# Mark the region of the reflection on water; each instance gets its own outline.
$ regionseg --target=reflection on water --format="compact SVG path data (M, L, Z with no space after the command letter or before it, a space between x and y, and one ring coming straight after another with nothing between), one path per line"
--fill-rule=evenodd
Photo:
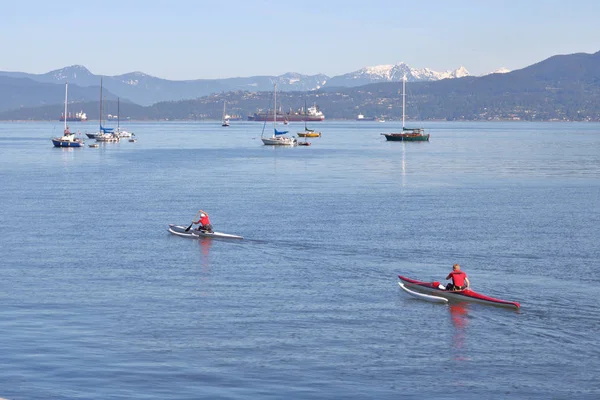
M0 145L1 261L0 363L11 366L0 377L0 396L8 398L184 398L328 398L421 399L599 398L597 343L597 301L600 169L600 123L436 123L436 139L425 146L408 143L399 147L378 140L381 124L351 128L359 123L323 122L324 136L305 149L271 148L260 143L260 123L233 124L226 133L216 134L216 122L140 122L130 127L145 138L137 143L106 143L98 149L51 149L51 123L0 123ZM424 277L445 276L449 258L477 267L478 280L501 282L489 295L511 288L505 298L526 304L521 314L476 304L397 304L395 272ZM166 231L166 224L181 218L199 201L221 221L232 221L228 231L250 237L241 241L181 238ZM35 218L36 236L28 229L15 229L41 210L62 210L67 202L87 209L91 223L83 223L78 212ZM76 230L81 252L54 251L56 239ZM358 215L369 204L368 223L355 232L349 216ZM392 212L401 204L416 204L407 212ZM266 204L277 204L278 213L264 213ZM548 385L548 378L562 376L561 385ZM112 239L110 252L106 240L84 240L99 236ZM298 209L311 212L308 225ZM563 278L567 264L570 279Z
M76 148L74 147L54 147L54 149L58 149L61 153L61 157L63 165L66 165L70 163L74 160L75 160L75 151L79 151L83 148L81 147Z
M468 325L468 305L465 303L449 303L449 310L451 319L454 329L452 344L452 348L454 352L454 360L470 360L466 353L466 345L465 341L466 337L466 332Z
M197 242L198 242L200 247L201 253L201 261L200 282L202 289L201 295L204 296L210 295L206 290L210 272L210 250L212 243L212 238L204 237L200 237Z
M208 268L209 266L209 260L210 250L212 243L212 238L208 237L200 237L198 241L199 244L201 249L202 257L202 266Z
M402 142L402 161L401 166L402 186L406 186L406 147L405 142Z

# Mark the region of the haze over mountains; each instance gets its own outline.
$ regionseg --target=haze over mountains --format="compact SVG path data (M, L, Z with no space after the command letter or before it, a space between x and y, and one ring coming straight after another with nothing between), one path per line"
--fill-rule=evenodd
M600 52L593 54L580 53L554 56L525 68L510 72L503 71L479 77L467 76L437 80L413 81L407 84L407 119L487 120L494 119L600 121ZM388 120L401 118L401 83L396 81L403 75L402 65L373 68L329 79L324 84L319 79L320 88L313 90L283 91L278 94L278 102L284 110L303 108L305 100L308 104L316 103L325 114L326 119L354 119L359 113L369 116L380 116ZM223 91L200 97L196 95L191 99L160 102L147 106L124 102L121 92L121 115L137 119L220 119L225 100L229 114L236 114L244 118L261 108L268 108L272 103L272 84L270 79L263 91L257 82L254 90ZM19 99L21 105L9 111L0 112L0 119L47 119L56 120L62 110L63 84L35 82L28 78L0 77L0 104L6 110L11 98ZM80 87L68 83L74 94L70 99L85 101L86 90L90 90L91 101L69 105L69 110L76 111L83 108L91 119L98 119L98 86ZM380 82L359 86L330 86L332 80L359 82L366 75L371 75ZM298 78L290 75L279 77L292 86ZM108 101L105 110L116 111L115 102ZM63 82L67 74L63 71L53 78ZM49 92L40 97L36 84ZM139 78L135 85L122 84L135 87L143 85ZM28 95L32 105L24 105ZM83 69L79 72L84 76L90 76ZM108 93L104 92L115 100L115 93ZM47 101L46 105L40 106L40 101ZM54 96L50 96L51 89L55 91ZM459 68L454 76L461 74Z
M291 72L278 76L261 76L215 79L204 79L180 81L167 80L151 76L141 72L135 72L114 76L95 75L82 65L70 66L43 74L31 74L20 72L0 72L0 77L19 78L26 78L42 83L64 84L64 82L82 87L98 87L102 77L104 90L110 95L115 95L140 105L147 106L162 101L173 101L196 98L215 93L234 91L271 91L275 82L280 91L305 91L314 90L327 86L353 87L376 82L398 82L405 73L409 81L428 81L466 76L470 75L463 66L454 71L436 72L429 69L414 69L404 63L364 68L360 70L331 78L323 74L313 75L305 75ZM84 100L91 101L98 99L97 95ZM0 111L10 109L0 105ZM25 102L18 106L32 106ZM60 102L60 96L55 101ZM28 87L33 86L27 82Z

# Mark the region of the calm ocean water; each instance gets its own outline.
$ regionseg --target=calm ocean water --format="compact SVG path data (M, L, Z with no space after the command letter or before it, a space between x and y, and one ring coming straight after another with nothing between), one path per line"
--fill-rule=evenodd
M395 123L329 122L313 125L324 133L308 147L272 148L260 143L261 123L236 122L224 129L217 123L130 123L125 127L137 133L138 143L101 144L100 148L54 149L49 138L62 130L60 123L0 123L0 302L0 397L11 399L283 399L483 398L596 399L600 397L600 301L600 124L552 123L426 123L433 137L429 143L389 143L379 133L393 130ZM424 280L443 280L455 262L461 264L476 291L522 304L519 312L481 305L438 305L408 297L397 285L397 274ZM243 235L245 241L191 240L169 235L168 223L188 224L200 207L209 213L215 230ZM71 127L93 132L94 121ZM291 132L303 130L303 124L290 124Z

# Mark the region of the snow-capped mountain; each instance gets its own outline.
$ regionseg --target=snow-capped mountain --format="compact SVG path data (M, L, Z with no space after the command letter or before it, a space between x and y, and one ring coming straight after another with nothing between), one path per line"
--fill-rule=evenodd
M400 82L405 74L408 81L432 81L451 78L457 78L469 76L468 70L462 66L455 70L440 72L434 71L428 68L413 68L401 61L400 63L392 65L382 65L366 67L356 71L331 78L325 83L330 87L338 87L336 86L348 87L359 86L371 83L382 82Z
M110 77L120 82L127 85L136 86L145 80L159 79L152 76L139 71L129 73L112 77Z
M504 67L501 67L485 75L496 74L502 74L511 72L512 71Z
M363 68L357 71L337 76L331 77L322 74L308 75L291 72L276 76L255 76L218 79L170 80L155 77L138 71L115 76L95 75L82 65L74 65L51 71L44 74L30 74L19 72L0 72L0 76L28 78L38 82L60 84L67 83L84 87L98 87L102 77L104 89L118 96L123 100L129 100L135 103L146 106L162 101L175 101L185 99L192 99L216 93L238 91L271 91L275 82L279 91L309 91L327 87L352 87L379 82L399 82L406 73L408 81L430 81L468 76L469 72L463 67L451 71L437 72L427 68L418 69L410 67L405 62L393 65L382 65Z
M317 89L324 85L329 78L326 75L320 74L309 76L297 73L286 73L276 77L273 80L281 90L298 90L305 91Z
M438 79L445 79L460 78L465 77L470 75L469 71L463 66L460 66L460 67L454 70L440 73L440 78Z
M58 83L67 82L72 83L85 81L91 78L95 78L93 74L85 67L81 65L75 65L48 72L48 73L41 75L46 81L54 83Z

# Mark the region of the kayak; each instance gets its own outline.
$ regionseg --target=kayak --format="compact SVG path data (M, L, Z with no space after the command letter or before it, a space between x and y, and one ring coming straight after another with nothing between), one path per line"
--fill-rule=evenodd
M443 297L430 295L425 294L416 292L409 289L401 282L398 282L400 287L406 292L412 296L420 299L432 302L439 303L447 303L449 300Z
M466 289L458 291L447 290L438 282L424 282L405 277L398 275L399 278L407 289L421 293L445 298L452 301L466 301L517 309L520 308L520 304L516 302L507 301L487 296L476 292L470 289Z
M187 227L173 224L169 224L169 228L168 231L176 235L184 237L192 238L196 239L200 237L210 237L226 239L243 239L243 237L241 236L219 232L212 232L200 231L195 229L191 229L186 231Z

